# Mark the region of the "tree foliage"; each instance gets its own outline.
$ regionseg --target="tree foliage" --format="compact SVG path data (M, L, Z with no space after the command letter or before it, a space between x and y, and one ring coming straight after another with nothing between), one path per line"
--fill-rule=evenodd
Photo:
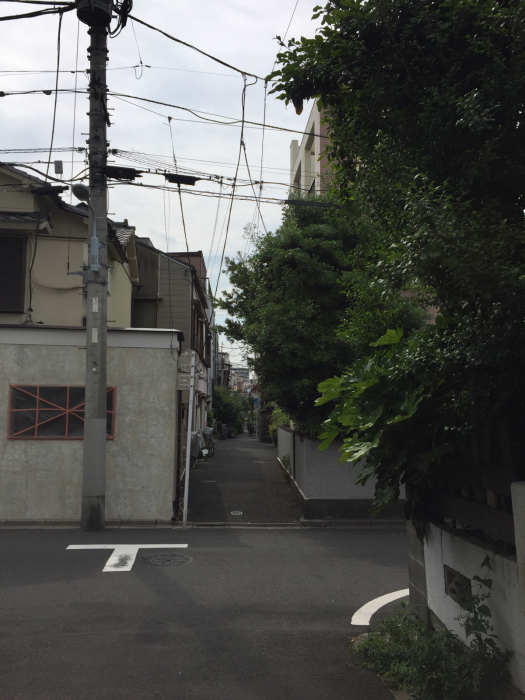
M248 403L244 401L244 397L240 393L234 392L226 388L216 387L213 391L213 411L215 419L220 422L229 425L231 429L240 432L243 428L243 411L247 409Z
M419 323L419 315L414 313L412 300L400 297L395 291L378 294L368 279L369 269L377 260L374 231L367 219L353 213L351 208L338 210L292 205L284 210L282 226L276 231L254 240L254 252L248 257L239 254L236 259L228 259L226 265L233 291L224 294L221 304L233 317L226 320L225 329L230 338L245 343L255 357L254 364L265 399L274 403L298 424L300 429L314 436L329 412L315 407L319 378L343 370L366 350L369 342L387 330L389 321L410 329ZM356 324L355 300L359 296L360 310L366 322Z
M255 242L254 252L248 258L239 253L236 259L227 259L226 267L233 290L224 294L221 304L233 317L226 320L225 329L230 339L244 342L254 354L254 368L258 375L261 390L266 400L274 402L308 430L316 430L323 416L314 408L319 377L342 370L353 359L351 344L336 334L346 306L346 300L340 292L340 282L350 270L346 252L350 244L351 235L347 226L331 222L325 211L313 208L299 212L300 206L285 209L282 227L275 233L262 236Z
M458 489L482 502L487 484L506 484L524 476L525 364L525 241L524 228L525 148L523 114L525 98L525 3L521 0L446 0L440 3L423 0L342 0L315 10L323 25L314 39L292 40L278 56L281 66L274 76L280 97L300 107L304 99L318 98L329 127L332 141L330 150L339 196L353 207L374 233L373 248L363 266L363 278L379 300L407 293L423 307L439 309L436 324L401 336L392 331L366 359L360 357L349 370L321 385L324 398L318 403L337 406L324 428L327 440L341 433L345 438L343 458L351 460L366 454L369 460L362 480L373 473L378 477L378 503L396 498L401 481L409 484L411 493L438 487ZM349 329L366 327L368 307L350 287L353 313L348 316Z

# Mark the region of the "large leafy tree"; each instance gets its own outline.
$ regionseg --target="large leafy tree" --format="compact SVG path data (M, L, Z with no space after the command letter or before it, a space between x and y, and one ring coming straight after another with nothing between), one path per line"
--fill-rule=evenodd
M524 1L448 0L439 3L426 0L341 0L316 9L323 24L315 38L292 41L279 53L280 68L274 75L276 91L300 110L305 99L318 98L329 125L332 141L330 152L340 196L354 206L378 231L376 255L371 256L366 276L380 297L401 289L440 311L436 324L406 337L391 333L366 361L358 361L349 372L323 385L324 401L337 403L324 433L327 440L343 432L347 458L368 455L367 473L378 476L378 501L395 499L402 479L416 490L449 486L482 501L488 487L507 494L509 481L524 477L525 365L525 230L523 213L525 202L525 5Z
M226 266L233 289L224 295L220 305L232 315L224 325L229 338L244 343L254 355L254 364L264 396L293 418L301 430L316 437L322 422L330 411L315 406L319 378L342 371L368 348L368 343L387 330L389 324L399 324L408 331L419 324L419 315L414 312L412 300L399 296L398 290L379 291L370 284L370 271L377 261L377 233L370 221L350 208L334 209L311 206L290 205L285 208L281 227L277 231L255 239L253 254L227 260ZM305 205L334 204L308 196L303 199Z
M260 385L266 399L275 402L307 431L316 433L324 414L314 407L319 377L342 371L355 357L352 343L338 335L337 329L343 318L348 303L340 285L350 271L348 252L356 242L348 223L335 220L326 210L313 207L286 207L282 225L275 234L270 233L257 239L253 253L246 257L240 254L234 259L228 259L226 265L233 291L224 294L221 304L232 316L226 320L225 329L231 339L243 342L254 355L254 367L259 376Z

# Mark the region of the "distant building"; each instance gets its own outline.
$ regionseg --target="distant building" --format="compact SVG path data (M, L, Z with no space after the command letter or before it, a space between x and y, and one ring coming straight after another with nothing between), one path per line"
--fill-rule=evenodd
M217 386L223 388L228 388L230 385L231 372L232 366L230 360L229 354L225 352L218 352L217 367Z
M320 194L325 189L323 181L323 174L330 172L326 156L321 156L330 140L328 134L326 124L322 124L322 117L317 106L317 102L314 102L307 124L304 135L300 143L296 140L291 140L290 153L290 182L291 188L305 192Z
M243 378L245 380L249 380L250 370L248 367L232 367L232 373L236 374L239 377Z
M196 387L193 422L194 429L205 427L207 423L207 409L211 401L215 356L214 349L214 314L206 268L202 251L190 252L163 252L155 248L149 239L136 237L137 258L141 284L133 293L132 328L176 328L184 333L184 339L181 343L181 351L195 350L200 361ZM185 404L181 397L181 415L185 416Z

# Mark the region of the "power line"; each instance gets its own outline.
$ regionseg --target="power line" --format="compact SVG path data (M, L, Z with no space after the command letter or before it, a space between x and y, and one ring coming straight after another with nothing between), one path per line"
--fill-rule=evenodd
M33 153L48 152L49 148L30 148L0 149L0 154L19 153ZM210 165L227 165L235 166L235 163L220 161L212 161L201 159L179 157L177 161L186 161L200 163L204 163ZM118 151L118 155L127 154L131 154L139 156L145 156L155 158L162 158L169 159L170 157L163 154L149 154L136 151L128 151L117 149L111 149L114 151ZM85 147L55 147L52 152L70 152L72 149L76 152L86 152ZM265 171L284 172L290 173L289 168L281 168L266 166ZM241 165L240 167L246 167Z
M141 97L108 91L109 95L126 103L126 98L169 107L189 112L204 122L225 126L235 126L239 128L262 128L305 135L305 131L291 129L274 125L245 120L241 123L241 119L237 119L223 115L211 113L203 111ZM0 97L24 95L43 93L50 96L55 90L51 89L34 89L23 91L0 91ZM134 106L144 109L167 119L167 115L150 110L139 105ZM228 122L224 122L209 118L210 116L231 120ZM194 123L200 123L193 120L185 120L172 117L173 121L188 121ZM74 89L60 89L59 92L75 93ZM309 136L323 137L323 135L312 132L308 132ZM89 94L87 90L77 90L76 92L80 94Z
M131 21L131 24L137 48L139 59L140 71L140 75L141 76L137 77L136 66L135 69L135 76L137 80L140 80L142 77L144 69L144 65L142 61L140 50L134 26L133 21Z
M246 94L247 84L245 75L243 75L244 86L243 87L241 102L242 106L242 125L240 137L238 160L232 189L230 206L229 211L224 243L215 292L215 298L217 295L218 287L222 271L222 267L228 236L232 210L240 162L244 140L244 122L245 114Z
M147 68L155 70L163 70L201 74L235 78L239 77L235 74L229 74L205 71L186 69L171 67L156 66L142 63L143 68ZM39 74L54 73L54 70L14 70L0 70L0 74L17 76L19 75L30 74L35 75ZM112 67L108 67L106 71L125 70L135 69L141 67L139 63L131 66ZM64 69L60 72L69 73L73 73L77 72L81 73L85 73L85 70L76 71Z
M56 6L57 5L68 6L72 4L68 1L64 1L58 0L59 1L49 0L0 0L0 2L15 2L23 4L50 5Z
M61 15L65 12L75 9L75 3L68 3L63 7L57 8L53 8L42 10L38 10L31 12L22 14L18 14L9 16L0 16L0 21L17 20L17 19L30 18L60 13Z
M139 19L133 16L129 15L129 18L149 28L162 34L171 40L186 46L211 59L239 73L244 76L248 76L256 78L256 80L264 80L256 75L237 68L209 54L194 46L172 36L162 30Z
M257 198L253 181L250 182L256 201L256 206L258 210L260 219L264 227L265 233L268 233L262 215L259 202ZM243 140L242 144L244 152L246 165L248 170L248 174L251 181L251 175L248 162L245 144ZM260 186L260 191L262 188L262 183ZM261 191L259 195L260 198Z
M70 177L73 178L73 170L75 146L76 114L77 96L75 92L73 111L72 145L71 154L71 170ZM70 257L71 235L71 229L72 213L70 209L69 215L68 228L68 240L67 263L67 272L70 273ZM80 20L77 19L77 31L76 54L76 59L75 68L77 69L78 65L79 47L80 25ZM72 200L73 196L72 189L70 189L69 201L71 207L73 204ZM77 86L77 78L78 74L75 69L75 91ZM50 152L51 155L52 148Z
M57 41L57 62L56 73L55 96L53 116L51 137L51 141L46 172L46 180L47 182L49 171L54 139L56 119L58 92L59 69L60 61L61 37L61 32L63 13L60 13L59 17L59 21Z
M214 240L215 240L219 212L221 199L218 197L217 207L214 225L210 247L208 255L208 265L210 265L212 256ZM221 177L220 184L220 194L222 194L223 181ZM210 276L211 278L211 273Z

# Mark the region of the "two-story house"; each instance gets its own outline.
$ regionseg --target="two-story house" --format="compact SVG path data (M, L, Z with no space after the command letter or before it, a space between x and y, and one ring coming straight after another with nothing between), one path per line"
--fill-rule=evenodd
M82 443L84 436L84 390L86 366L86 293L82 273L88 261L88 211L85 206L68 204L61 196L62 189L8 165L0 165L0 522L80 522L82 466ZM172 326L168 329L131 329L132 289L141 285L138 273L134 226L108 220L108 371L106 517L108 522L170 520L175 496L178 414L178 361L183 334Z

